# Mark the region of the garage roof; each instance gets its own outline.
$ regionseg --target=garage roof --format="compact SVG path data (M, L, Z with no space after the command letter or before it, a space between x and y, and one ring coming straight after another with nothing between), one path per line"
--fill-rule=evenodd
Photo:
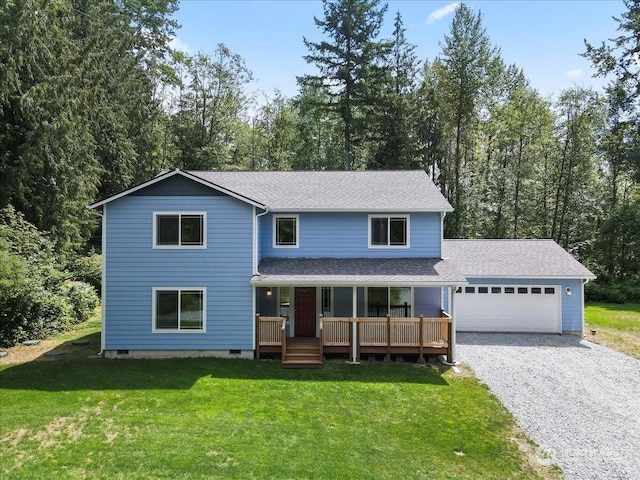
M448 239L443 241L443 258L452 260L459 271L467 277L498 278L566 278L594 279L595 275L586 268L569 253L552 240L537 240L527 239L505 240L452 240Z

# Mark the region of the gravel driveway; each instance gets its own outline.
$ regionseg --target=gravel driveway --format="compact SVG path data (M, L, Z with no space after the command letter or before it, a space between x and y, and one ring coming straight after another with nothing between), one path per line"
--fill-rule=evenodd
M519 424L532 440L545 450L553 462L562 468L566 479L640 479L640 362L628 356L571 335L503 334L485 334L459 333L457 361L467 364L513 414Z

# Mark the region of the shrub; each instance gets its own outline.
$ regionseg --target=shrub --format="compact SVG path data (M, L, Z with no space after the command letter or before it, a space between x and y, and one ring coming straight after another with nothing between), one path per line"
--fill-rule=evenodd
M78 323L88 320L95 310L99 302L98 296L94 288L87 283L78 281L66 281L64 290L65 296L68 300L72 308L73 322Z
M585 300L593 302L616 303L620 304L627 303L640 303L640 285L634 282L626 281L628 282L609 283L591 282L585 286Z
M26 282L19 281L15 282L5 282L0 285L0 332L0 346L5 347L12 346L25 340L43 338L65 330L68 326L73 315L71 305L62 295L58 295L40 287L36 287Z
M68 272L64 271L54 253L53 245L45 233L40 232L11 207L0 210L0 346L7 347L29 339L40 339L63 331L73 324L88 319L100 301L93 287L87 283L68 280L72 275ZM92 271L99 262L99 255L96 259L91 259Z
M99 296L101 292L102 256L95 253L89 253L87 256L77 256L69 267L74 279L80 281L87 283L93 287Z

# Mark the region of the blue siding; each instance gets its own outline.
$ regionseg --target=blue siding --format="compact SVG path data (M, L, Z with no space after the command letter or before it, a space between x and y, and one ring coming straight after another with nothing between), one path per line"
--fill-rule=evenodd
M441 288L421 287L416 287L414 290L414 299L413 316L417 317L421 315L434 318L440 317L441 301Z
M547 279L543 280L534 278L530 279L501 279L473 278L468 280L470 285L494 284L495 285L559 285L561 290L562 324L562 332L582 332L583 312L584 300L582 296L582 281L579 279ZM571 288L572 296L566 296L566 287Z
M106 350L125 349L253 349L253 333L252 288L249 283L252 273L252 207L228 196L127 196L108 204L106 210L107 231L106 250L106 321L105 346ZM207 287L206 333L152 333L152 287ZM152 248L153 211L207 211L207 248L186 250Z
M410 248L368 248L368 233L369 225L367 213L299 213L299 248L273 248L273 216L272 212L259 218L260 258L273 257L307 257L366 258L418 257L441 258L441 229L440 213L410 213Z

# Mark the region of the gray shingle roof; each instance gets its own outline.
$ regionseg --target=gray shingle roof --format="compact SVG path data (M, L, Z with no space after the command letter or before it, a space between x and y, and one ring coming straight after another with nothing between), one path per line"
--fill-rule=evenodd
M452 211L452 207L423 170L411 171L310 171L284 172L231 172L189 171L189 173L205 181L239 194L267 206L273 211L301 211L308 210L331 211L351 210L372 211Z
M465 277L458 272L451 261L428 258L406 258L388 259L366 258L264 258L260 264L259 269L260 274L252 278L253 284L294 284L353 285L353 284L368 285L382 284L387 285L403 285L408 286L422 284L444 285L462 283L466 283Z
M595 275L586 268L553 240L447 240L443 240L443 249L442 256L454 262L459 271L468 277L529 277L595 278Z

